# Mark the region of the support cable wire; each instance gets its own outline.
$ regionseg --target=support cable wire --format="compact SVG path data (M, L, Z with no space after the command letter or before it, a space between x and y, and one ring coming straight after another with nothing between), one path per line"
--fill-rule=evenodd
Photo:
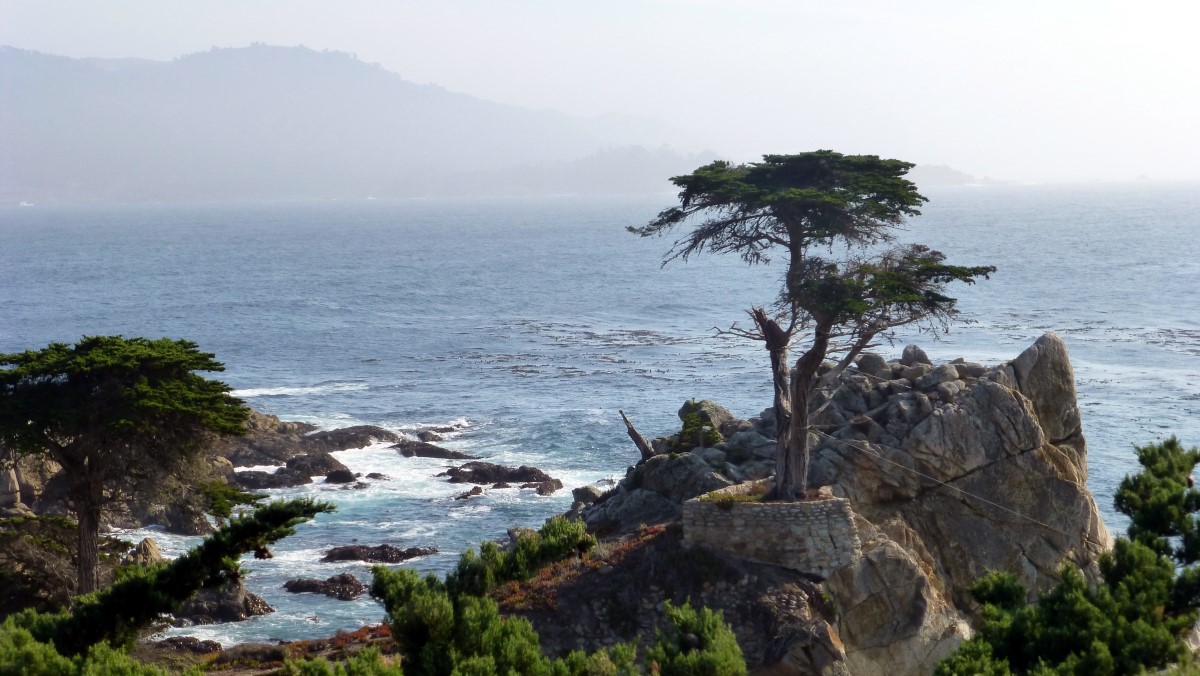
M992 501L909 467L888 458L868 447L864 448L851 442L833 437L811 426L810 431L829 440L866 453L874 457L896 466L934 483L941 487L946 487L965 496L989 505L1020 518L1041 526L1047 530L1067 538L1072 536L1039 520ZM1107 550L1108 544L1100 543L1090 538L1087 531L1081 533L1083 540Z

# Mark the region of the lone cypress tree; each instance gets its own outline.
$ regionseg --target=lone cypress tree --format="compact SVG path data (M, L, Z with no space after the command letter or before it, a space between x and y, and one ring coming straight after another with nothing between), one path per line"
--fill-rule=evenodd
M719 160L671 181L680 188L679 206L666 209L645 226L627 228L640 236L663 235L682 225L696 223L688 233L676 241L663 263L703 253L736 253L748 264L767 263L782 254L786 268L774 316L759 306L750 310L756 329L732 331L764 342L770 355L778 438L774 497L785 501L807 496L810 403L817 388L831 383L871 342L903 325L917 324L930 331L942 330L957 313L954 299L944 294L945 285L956 281L970 283L995 271L993 266L964 267L946 264L944 255L921 245L908 245L869 257L864 248L893 240L893 230L927 201L904 175L915 165L897 160L823 150L792 155L765 155L762 162L738 165ZM798 331L807 334L808 345L789 369L788 352ZM842 354L836 366L820 380L817 373L828 355Z

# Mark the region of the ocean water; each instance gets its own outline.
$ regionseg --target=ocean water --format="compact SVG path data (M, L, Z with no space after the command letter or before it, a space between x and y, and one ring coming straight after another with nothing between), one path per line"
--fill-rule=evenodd
M242 623L173 630L225 642L316 637L381 620L382 610L369 599L347 602L282 591L285 579L351 572L369 580L367 565L319 563L325 549L348 543L436 546L442 553L405 564L421 571L446 572L465 549L515 526L534 526L569 506L572 487L619 478L639 456L623 431L620 408L650 437L677 430L676 410L686 398L713 398L746 418L771 404L767 358L760 347L713 331L746 320L744 309L773 299L781 267L747 267L734 257L704 257L660 267L669 240L637 238L622 228L644 223L674 198L662 197L324 202L237 204L52 205L0 208L0 353L96 334L189 338L227 365L221 377L258 410L331 428L367 423L402 431L457 422L462 428L444 444L507 465L533 464L562 479L567 489L547 498L526 490L489 491L483 499L453 500L465 488L436 477L446 461L404 458L380 446L337 454L356 472L379 471L393 478L359 491L318 484L275 492L281 495L316 495L339 505L279 544L271 561L246 560L247 584L278 612ZM964 320L939 340L912 331L878 350L889 357L916 341L936 360L1006 361L1047 330L1061 333L1071 350L1089 446L1090 486L1111 529L1124 528L1111 506L1114 488L1135 466L1133 446L1177 434L1187 445L1200 445L1200 185L1133 184L1077 187L1017 186L931 190L923 216L911 220L898 239L929 244L962 264L994 264L1000 269L989 281L954 289ZM196 541L149 531L125 533L130 540L150 533L172 554Z

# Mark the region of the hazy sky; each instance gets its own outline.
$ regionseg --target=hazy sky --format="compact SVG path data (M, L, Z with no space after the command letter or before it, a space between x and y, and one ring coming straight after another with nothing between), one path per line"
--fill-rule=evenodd
M1200 3L1177 1L973 0L610 0L606 2L561 0L339 0L203 0L0 0L0 44L70 56L137 57L165 60L214 46L235 47L257 42L347 51L411 79L505 103L591 115L610 112L659 118L690 132L695 143L742 160L767 152L791 152L821 148L886 155L920 163L947 164L970 173L1015 179L1129 180L1143 173L1155 179L1200 179Z

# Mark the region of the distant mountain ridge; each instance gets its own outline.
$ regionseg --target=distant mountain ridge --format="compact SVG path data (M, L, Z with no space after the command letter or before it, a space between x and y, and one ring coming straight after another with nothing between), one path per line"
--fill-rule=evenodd
M907 178L913 181L921 188L953 186L1004 185L1008 182L988 177L979 178L944 165L919 164L909 171Z
M714 157L682 154L661 146L671 129L652 121L614 116L590 118L523 109L406 81L401 76L343 53L252 44L247 48L215 49L163 63L138 59L74 59L3 47L0 52L0 200L200 200L438 196L447 195L669 191L668 179ZM645 162L646 171L633 170L607 176L595 168L624 162Z

